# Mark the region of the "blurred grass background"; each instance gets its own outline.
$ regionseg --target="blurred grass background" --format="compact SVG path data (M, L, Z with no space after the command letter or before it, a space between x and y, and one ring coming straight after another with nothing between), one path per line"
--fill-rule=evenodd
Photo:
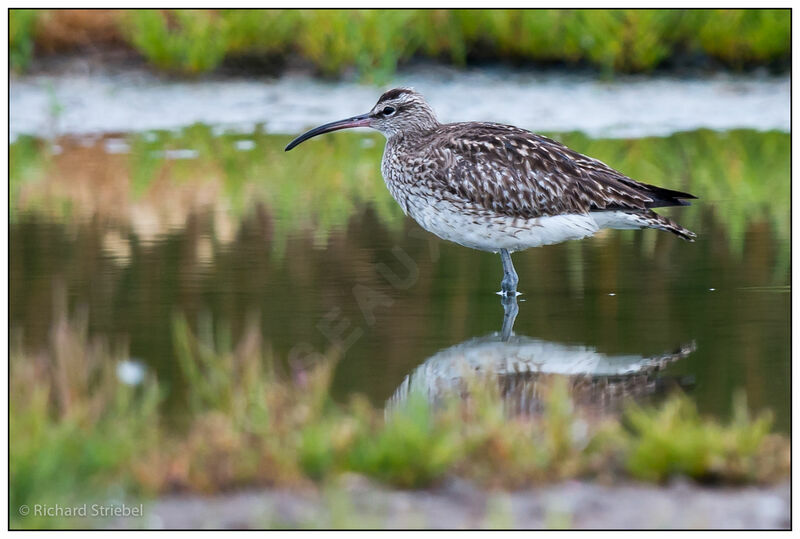
M790 11L785 9L716 10L698 9L658 10L617 9L613 10L106 10L9 10L10 65L17 73L26 70L34 59L45 54L119 47L132 48L157 69L188 75L212 71L226 61L280 66L290 57L299 57L324 76L340 76L352 68L364 79L385 80L404 62L420 57L461 65L484 61L505 61L516 63L565 64L591 66L606 74L647 72L660 67L680 65L716 65L736 70L757 66L788 69L790 54Z
M15 346L10 356L10 507L47 503L68 506L94 500L147 497L170 492L213 493L248 486L323 486L343 472L355 472L401 488L425 488L453 473L489 487L512 487L569 478L634 479L660 482L678 474L711 483L770 482L787 476L791 461L787 437L770 433L771 413L751 415L740 393L730 422L720 423L701 417L689 398L676 395L659 408L629 407L623 419L592 419L571 401L571 392L581 381L555 375L541 380L542 414L509 416L499 385L479 376L464 379L463 390L454 392L440 406L431 405L422 392L412 392L404 403L386 414L357 395L344 405L330 399L330 381L338 357L334 353L290 373L280 371L272 354L263 350L259 324L251 324L239 340L233 341L226 325L209 320L195 331L180 314L172 319L172 333L180 374L193 389L185 414L177 422L162 409L166 387L150 372L137 387L124 384L113 374L118 363L129 356L125 345L88 336L85 311L68 312L63 301L46 350L28 355ZM15 509L9 513L11 528L60 528L98 525L96 521L33 514L21 518Z

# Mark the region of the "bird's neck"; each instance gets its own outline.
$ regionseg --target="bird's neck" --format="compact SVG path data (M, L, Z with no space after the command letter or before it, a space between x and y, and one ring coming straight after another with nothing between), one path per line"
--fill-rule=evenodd
M414 136L422 136L435 130L441 125L437 119L432 109L426 107L417 111L410 123L406 125L404 131L407 135Z
M387 138L387 144L394 146L414 145L419 143L432 135L441 125L434 119L432 122L395 132L386 134Z

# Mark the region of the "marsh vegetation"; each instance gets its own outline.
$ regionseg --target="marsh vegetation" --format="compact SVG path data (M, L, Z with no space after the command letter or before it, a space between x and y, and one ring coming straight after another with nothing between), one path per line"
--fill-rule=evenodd
M459 65L479 61L531 62L589 66L607 74L618 72L647 72L666 65L717 65L737 70L763 64L785 69L789 60L790 15L788 10L621 10L164 10L104 11L12 10L10 21L11 65L23 71L35 56L46 53L124 45L135 50L157 69L192 74L211 71L225 61L234 64L244 62L251 66L281 66L289 55L297 55L324 76L339 76L351 68L368 80L386 80L403 63L415 58L431 58Z

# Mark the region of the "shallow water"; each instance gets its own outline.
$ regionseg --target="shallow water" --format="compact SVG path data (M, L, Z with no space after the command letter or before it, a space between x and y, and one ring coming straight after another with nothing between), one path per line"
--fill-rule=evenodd
M74 66L64 73L14 77L10 86L11 139L21 135L55 136L61 134L90 134L153 129L178 129L193 123L224 125L249 133L258 124L264 131L276 134L295 134L309 127L366 112L386 88L410 85L424 94L443 122L478 120L508 123L539 132L560 132L578 130L595 137L643 137L704 128L723 129L745 128L789 130L790 77L784 76L716 74L699 77L651 76L618 76L610 80L573 72L512 70L500 67L461 70L435 65L406 68L387 84L380 86L340 81L320 81L307 74L293 73L277 78L263 78L175 81L144 71L111 72L87 66Z
M184 313L193 328L230 328L234 343L250 320L256 319L266 348L291 372L322 356L339 358L332 387L336 399L361 392L379 406L392 398L414 373L477 341L497 343L505 312L496 294L502 272L499 257L438 240L404 217L383 186L378 167L383 138L344 133L315 141L288 155L281 151L289 137L234 133L197 124L184 130L49 141L22 137L11 146L11 335L29 351L45 348L60 304L73 313L86 308L91 335L129 343L130 355L168 384L171 402L179 408L186 391L172 349L172 317ZM662 231L607 231L591 239L535 249L513 255L523 291L514 328L517 360L535 343L534 371L562 372L584 362L624 364L622 375L642 374L643 391L623 389L632 394L653 394L658 388L679 386L695 399L702 411L725 417L737 389L745 391L751 409L772 409L778 430L789 430L790 366L789 136L783 132L699 131L667 137L623 140L589 139L579 134L560 135L565 142L640 179L699 195L694 206L664 211L699 234L696 243L686 243ZM668 356L681 348L688 351L654 368L638 368L636 361Z

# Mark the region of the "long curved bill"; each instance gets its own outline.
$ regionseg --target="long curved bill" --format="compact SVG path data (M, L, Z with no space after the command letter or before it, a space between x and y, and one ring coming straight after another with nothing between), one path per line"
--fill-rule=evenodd
M293 140L286 146L285 151L288 151L303 142L315 136L334 131L344 129L355 127L365 127L369 126L370 120L370 114L365 114L330 123L317 127L299 136Z

